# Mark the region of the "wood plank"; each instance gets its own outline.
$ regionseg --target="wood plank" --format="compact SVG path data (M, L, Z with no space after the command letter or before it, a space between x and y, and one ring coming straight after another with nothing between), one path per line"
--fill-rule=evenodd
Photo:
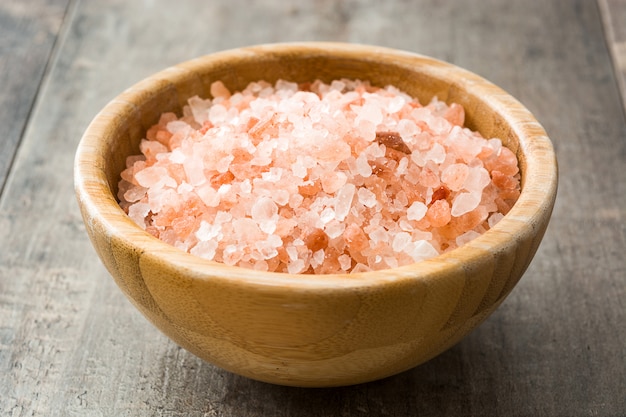
M14 156L21 139L51 52L59 31L69 0L9 0L0 3L0 106L3 110L0 115L0 193L1 193Z
M607 41L612 54L613 62L625 112L626 112L626 0L598 0L598 4L602 13Z
M626 129L598 11L594 2L530 2L523 0L441 2L436 0L340 2L283 0L211 2L197 1L177 2L174 8L165 0L142 2L84 0L72 11L70 28L33 113L0 204L0 414L14 415L323 416L352 415L464 415L605 416L623 415L625 411L626 269L626 184L615 176L626 170ZM72 193L72 158L81 133L98 110L118 92L156 70L200 54L248 44L291 40L332 40L371 43L419 52L451 61L483 75L515 95L534 112L554 140L561 169L560 193L551 226L533 264L509 298L482 326L456 346L426 364L392 378L352 387L312 390L272 386L229 374L197 359L162 336L122 296L90 248Z

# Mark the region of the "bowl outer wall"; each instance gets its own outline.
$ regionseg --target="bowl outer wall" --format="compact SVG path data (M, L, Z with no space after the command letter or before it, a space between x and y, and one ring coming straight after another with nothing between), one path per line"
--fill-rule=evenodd
M378 47L331 43L268 44L217 53L171 67L133 86L109 103L96 117L83 136L76 155L75 172L76 193L88 233L99 256L124 293L145 316L173 340L204 359L233 372L264 381L288 385L311 386L346 385L380 378L414 367L450 347L487 317L503 300L522 276L538 247L547 226L556 195L557 173L555 156L547 134L526 108L498 87L468 71L425 56ZM522 176L521 198L503 220L482 236L456 250L427 261L394 269L353 275L297 275L265 273L222 265L189 255L150 236L131 221L119 207L114 196L126 156L138 153L138 144L148 127L155 123L163 111L179 112L192 95L208 97L212 81L221 80L232 90L243 89L249 81L285 79L302 82L320 78L326 81L342 77L367 79L380 86L392 84L427 103L433 96L465 106L468 126L488 137L499 137L518 155Z

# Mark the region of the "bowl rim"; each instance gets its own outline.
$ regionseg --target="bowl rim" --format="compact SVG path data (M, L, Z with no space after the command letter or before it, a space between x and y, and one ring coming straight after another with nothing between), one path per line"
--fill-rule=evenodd
M83 134L76 151L74 163L74 183L76 195L82 210L86 226L92 230L96 227L110 238L114 237L136 252L179 270L184 270L190 279L226 280L231 285L267 287L287 287L292 290L317 291L374 287L404 280L425 280L436 279L451 268L458 269L469 263L476 263L487 254L495 256L520 240L531 237L550 214L555 201L558 181L558 171L555 153L552 144L545 131L528 109L501 88L474 73L450 63L421 54L384 47L351 43L327 42L289 42L256 45L220 51L180 63L160 71L136 83L109 102L93 119ZM498 112L519 139L518 159L523 158L522 187L520 197L504 218L483 234L460 247L432 258L396 268L349 274L295 274L259 271L210 261L188 253L154 237L136 225L120 207L108 184L104 168L104 159L95 150L102 147L100 140L119 119L119 111L134 106L133 99L147 89L156 88L169 80L192 73L194 68L244 57L251 59L265 54L296 55L305 53L341 56L370 61L374 64L388 59L396 65L419 65L420 69L437 78L450 81L450 85L462 86L468 93L480 97L484 103Z

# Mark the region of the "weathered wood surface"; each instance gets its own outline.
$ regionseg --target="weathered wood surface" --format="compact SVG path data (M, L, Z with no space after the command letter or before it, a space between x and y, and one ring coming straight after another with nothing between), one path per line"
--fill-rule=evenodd
M32 114L20 116L28 123L0 201L0 415L20 416L91 415L256 416L463 415L506 416L617 416L626 414L626 183L626 126L599 7L595 2L570 0L535 2L520 0L442 2L437 0L340 2L263 1L151 1L139 2L87 0L70 4L55 54ZM332 40L376 44L419 52L459 64L495 82L521 100L538 118L554 141L560 165L560 190L551 225L531 267L505 303L477 330L452 349L424 365L383 381L339 389L307 390L268 385L229 374L203 362L173 344L152 327L122 295L103 268L89 244L73 197L72 174L73 154L82 132L96 112L120 91L144 77L171 64L217 50L257 43L292 40ZM6 103L6 93L0 88L0 100Z
M597 0L603 17L606 36L612 55L617 80L623 100L623 105L626 111L626 100L623 99L626 97L626 0Z
M24 131L29 114L32 108L58 32L61 26L68 0L8 0L0 3L0 110L0 171L0 192L3 187L18 145Z

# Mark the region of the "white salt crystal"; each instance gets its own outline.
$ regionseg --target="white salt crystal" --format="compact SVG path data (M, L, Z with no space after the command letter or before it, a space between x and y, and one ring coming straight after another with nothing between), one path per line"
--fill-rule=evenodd
M188 101L189 106L194 118L197 122L201 124L208 120L208 112L211 105L211 100L206 100L202 99L197 96L192 96Z
M305 264L304 260L300 259L295 259L288 263L287 269L288 273L293 274L297 274L303 272L304 272Z
M224 173L228 171L230 166L230 163L234 160L234 156L232 155L228 155L222 158L216 163L215 168L219 173Z
M296 161L298 162L292 164L291 166L291 170L294 176L298 178L305 178L307 174L307 168L300 162L302 161Z
M411 243L406 246L404 252L413 258L414 262L416 262L434 257L439 254L437 250L428 242L424 240L419 240Z
M150 166L140 171L135 174L135 178L138 184L143 187L148 188L152 187L160 181L161 181L164 176L168 176L168 172L165 168L156 166Z
M364 187L360 187L357 193L358 199L358 201L366 207L371 208L375 206L376 206L377 202L376 196L373 192L368 189Z
M169 158L172 163L181 164L183 164L186 158L185 154L179 149L181 148L176 148L170 153Z
M297 194L292 194L289 199L289 203L288 204L290 208L294 209L300 207L304 199L303 195Z
M194 235L201 241L207 241L216 238L220 234L221 228L221 224L211 224L203 220L202 219L200 226Z
M401 230L403 231L412 232L414 229L410 222L409 222L403 218L401 219L400 219L398 223Z
M288 204L290 200L291 195L288 190L280 189L274 191L271 197L274 201L274 202L280 206L284 206Z
M148 189L140 186L133 186L130 188L125 192L123 194L124 199L128 202L134 203L142 199L146 194Z
M403 232L399 232L401 233L397 233L393 239L392 245L392 249L397 252L401 252L411 241L411 236L409 233Z
M218 194L223 195L227 194L231 189L232 188L232 184L221 184L217 191Z
M253 269L259 271L267 271L269 270L269 266L267 262L264 260L257 260L253 265Z
M363 153L357 157L356 162L357 173L365 178L369 177L372 173L372 169L369 163L365 154Z
M490 228L494 227L504 216L502 213L496 212L492 214L491 215L488 219L488 223Z
M352 259L349 255L343 254L338 257L338 260L340 264L340 266L343 271L347 271L351 267L352 263Z
M346 227L346 226L344 222L340 222L335 219L334 219L327 223L324 229L325 232L331 240L332 239L339 237L344 231Z
M479 204L481 200L481 195L478 193L474 193L462 192L456 196L452 204L451 213L452 217L458 217L471 211L475 209Z
M214 224L221 224L229 222L232 220L232 216L229 212L223 211L218 211L216 215L214 220Z
M255 242L255 248L256 248L263 259L268 260L273 258L278 255L278 252L276 248L269 245L268 245L266 241L259 241Z
M128 214L131 219L144 230L146 228L145 219L149 212L150 212L150 208L149 204L145 203L135 203L129 207L129 211Z
M480 236L481 234L475 231L471 230L470 230L458 236L455 241L456 241L457 246L461 246L476 238Z
M380 226L376 226L368 234L372 242L375 244L379 242L388 242L389 240L389 234L385 229L384 227Z
M291 245L290 245L286 247L286 251L290 260L293 261L297 259L298 259L299 255L298 254L297 248Z
M206 177L204 173L204 165L202 161L202 156L194 155L194 157L186 159L183 165L184 170L187 177L187 182L194 186L198 186L206 182Z
M334 210L330 207L326 207L320 214L320 219L325 225L335 218L335 214Z
M406 102L404 97L400 96L397 96L392 98L389 102L387 107L387 111L390 113L395 113L401 110L404 106Z
M489 172L484 168L480 166L470 168L466 179L462 187L468 191L476 193L481 193L486 186L491 182L491 178Z
M446 156L446 151L444 147L440 144L439 143L435 143L429 152L428 152L426 156L426 160L430 160L436 163L436 164L440 164L445 160Z
M258 223L262 231L269 234L273 233L276 229L278 218L278 207L272 199L268 197L260 197L253 205L251 209L251 218Z
M399 162L397 167L396 169L396 173L399 177L400 176L404 175L407 171L409 161L407 157L403 157Z
M324 262L325 253L323 249L317 250L319 251L314 252L311 258L311 265L315 268L320 265Z
M173 134L180 132L183 132L187 131L190 127L187 123L183 121L178 120L176 121L172 121L168 123L166 127L169 132Z
M350 273L353 274L366 272L373 271L371 270L373 269L368 266L361 263L357 263Z
M413 220L418 221L422 219L425 215L427 211L428 207L423 203L415 200L407 210L407 220Z
M387 266L389 268L395 268L399 266L398 259L395 257L389 256L385 256L384 258L383 256L383 261Z
M205 204L209 207L217 207L220 202L220 196L214 188L209 184L205 184L201 186L196 188L195 189L196 193L200 198L203 202Z
M352 202L356 189L355 184L347 183L339 190L336 197L335 212L335 216L338 221L343 221L349 212L352 204Z
M252 185L250 180L249 179L245 179L239 183L240 185L240 189L243 194L249 194L252 190Z
M224 249L222 256L223 258L223 262L228 265L234 265L241 259L242 255L242 251L240 251L237 245L227 245Z
M406 119L402 119L397 123L396 129L400 135L404 140L406 142L410 143L413 136L419 132L417 125L411 120Z
M194 187L187 183L188 182L183 181L177 188L177 192L180 194L184 194L190 192L194 190Z
M206 241L201 241L196 244L190 251L191 254L210 260L213 260L215 256L216 250L218 246L218 242L214 240L210 240Z

